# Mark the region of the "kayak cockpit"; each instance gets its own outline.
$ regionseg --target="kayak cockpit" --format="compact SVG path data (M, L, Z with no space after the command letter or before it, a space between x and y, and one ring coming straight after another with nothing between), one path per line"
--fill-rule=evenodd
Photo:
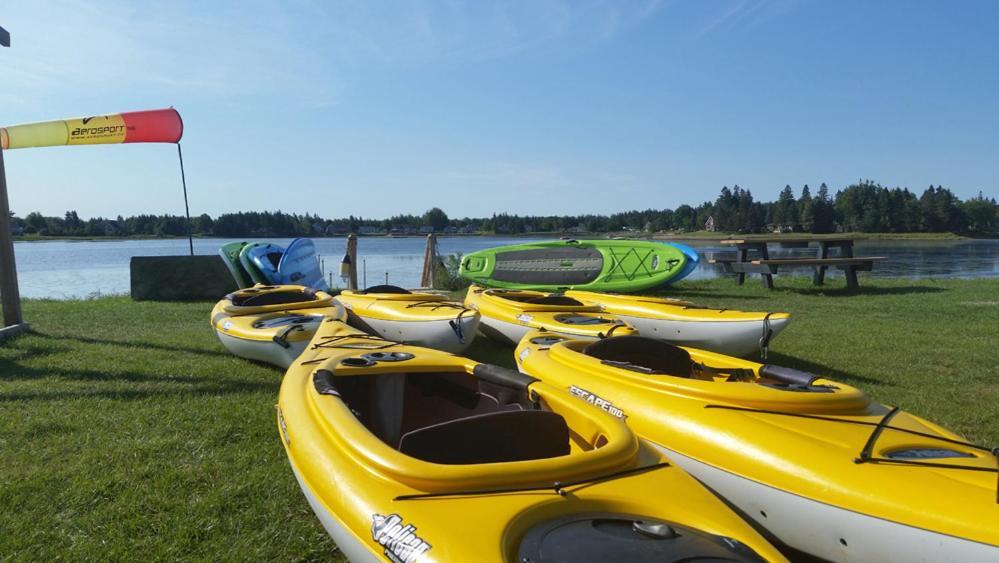
M672 394L679 394L711 403L731 404L757 408L817 412L866 412L870 399L857 388L823 379L817 375L786 367L757 363L698 349L676 346L658 339L633 335L613 336L594 341L572 340L553 334L539 331L525 336L517 353L521 364L536 351L540 352L557 366L583 371L606 379Z
M577 299L561 294L551 294L539 291L510 289L488 289L472 286L469 290L468 296L481 295L482 299L502 308L517 312L551 311L591 313L602 311L599 306L585 303Z
M621 421L593 410L529 376L498 366L471 363L455 356L420 349L427 357L400 350L358 350L357 354L321 363L311 374L312 399L328 437L370 469L424 491L439 491L472 484L553 482L634 463L639 444Z
M583 354L598 359L605 365L653 375L661 375L702 380L712 382L749 382L780 390L825 393L833 392L837 387L826 384L815 384L819 376L791 368L765 364L756 369L734 366L714 366L694 360L689 350L657 339L639 336L630 335L613 338L606 338L587 345L582 350Z
M224 312L233 315L240 315L311 308L328 307L333 305L333 297L328 293L304 286L290 285L266 285L258 284L252 287L241 289L224 296Z
M563 417L531 401L526 391L518 392L454 372L424 373L386 373L365 377L332 377L329 371L316 373L317 388L334 385L341 399L367 429L387 445L405 455L433 463L454 464L492 463L550 458L570 454L568 425Z

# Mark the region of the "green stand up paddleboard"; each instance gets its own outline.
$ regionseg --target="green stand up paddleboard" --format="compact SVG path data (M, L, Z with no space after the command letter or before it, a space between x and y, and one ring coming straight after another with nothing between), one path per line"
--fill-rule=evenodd
M477 284L494 287L522 289L557 290L566 288L613 292L635 292L665 284L682 272L688 259L682 251L668 244L645 241L619 240L559 240L506 246L478 251L464 256L459 274Z
M249 274L243 267L239 258L241 250L249 243L245 242L232 242L223 245L219 251L219 254L228 270L230 271L239 288L246 288L252 286L253 282Z

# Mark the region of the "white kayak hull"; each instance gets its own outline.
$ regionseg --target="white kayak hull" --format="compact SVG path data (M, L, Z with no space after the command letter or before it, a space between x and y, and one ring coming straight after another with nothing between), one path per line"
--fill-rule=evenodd
M615 314L618 318L636 328L642 336L657 338L673 344L711 351L733 356L744 357L759 352L761 339L765 334L766 324L761 320L739 321L702 321L661 319ZM789 324L790 318L769 320L772 340Z
M456 354L463 352L473 341L480 323L480 316L476 314L462 316L460 320L450 319L415 321L385 320L358 316L354 311L348 311L348 324L364 331L392 341L430 348ZM459 323L460 330L456 330L452 322Z
M296 468L292 465L293 471L303 493L313 511L335 543L339 551L352 563L378 563L384 561L383 557L369 549L367 545L359 539L342 523L331 513L321 501L309 488Z
M537 329L537 327L515 324L489 317L483 315L480 327L480 332L491 339L510 345L516 346L524 336L529 332ZM599 338L568 332L563 332L546 328L550 334L578 340L596 340Z
M282 346L276 342L265 340L250 340L237 337L215 330L220 341L232 354L245 359L264 362L286 370L303 352L309 341L303 340L286 342L288 347ZM311 327L313 334L316 327Z
M782 543L799 551L834 562L885 561L901 561L926 563L948 561L999 561L999 547L926 530L856 512L801 496L748 479L683 455L658 444L652 444L673 461L735 507L755 525L766 530Z

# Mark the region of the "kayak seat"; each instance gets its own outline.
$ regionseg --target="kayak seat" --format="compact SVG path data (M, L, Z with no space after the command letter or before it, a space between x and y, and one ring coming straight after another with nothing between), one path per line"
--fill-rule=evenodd
M602 339L583 348L583 354L599 359L604 363L616 367L653 374L663 374L681 377L691 377L693 373L693 363L687 351L657 339L646 337L629 335Z
M401 287L393 285L376 285L357 292L363 294L411 294L412 292Z
M533 410L518 410L487 413L448 421L410 431L402 436L399 447L401 453L429 462L459 465L518 461L558 457L569 453L569 429L563 417L551 411Z
M408 374L406 392L401 410L403 414L402 419L401 434L420 428L470 416L510 410L524 410L523 405L515 401L511 402L476 384L475 380L463 374ZM398 438L392 444L398 444Z

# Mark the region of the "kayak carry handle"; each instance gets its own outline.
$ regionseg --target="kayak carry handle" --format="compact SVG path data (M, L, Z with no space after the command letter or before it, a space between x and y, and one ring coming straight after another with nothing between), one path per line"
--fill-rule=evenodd
M492 364L479 363L473 369L473 375L479 379L505 387L521 391L526 391L530 385L539 380L518 371Z
M782 383L795 384L807 387L812 385L820 376L811 373L777 365L765 364L759 368L758 372L761 377L765 377Z
M339 397L340 395L338 390L334 382L334 375L332 371L324 369L316 371L313 375L313 384L315 389L318 394Z

